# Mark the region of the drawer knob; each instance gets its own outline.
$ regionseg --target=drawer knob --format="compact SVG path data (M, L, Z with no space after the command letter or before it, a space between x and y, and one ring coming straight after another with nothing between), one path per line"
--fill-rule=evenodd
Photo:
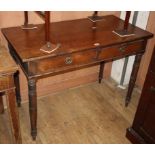
M123 46L119 48L120 52L125 52L126 47L124 46Z
M71 57L66 57L65 62L67 64L71 64L73 61Z
M151 86L150 89L152 92L155 92L155 87Z

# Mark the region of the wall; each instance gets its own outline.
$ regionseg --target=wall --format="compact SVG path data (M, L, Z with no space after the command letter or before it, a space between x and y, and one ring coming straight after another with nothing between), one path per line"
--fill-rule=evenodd
M38 96L43 96L52 93L58 92L58 91L88 83L92 82L97 81L98 76L99 66L95 66L95 67L88 68L63 74L64 75L59 75L44 79L38 81L37 86ZM15 26L19 26L23 24L24 20L23 16L23 12L0 12L0 28L7 27ZM51 20L52 22L57 21L74 19L87 17L87 16L92 14L92 12L51 12ZM27 100L27 82L25 77L21 69L20 70L20 79L21 89L22 101ZM30 23L42 23L42 21L34 12L30 12ZM107 63L105 67L104 76L104 77L108 77L110 76L111 68L111 63ZM104 15L109 14L113 14L117 16L119 16L121 12L100 12L100 14ZM0 43L3 44L7 45L7 44L4 38L0 32Z

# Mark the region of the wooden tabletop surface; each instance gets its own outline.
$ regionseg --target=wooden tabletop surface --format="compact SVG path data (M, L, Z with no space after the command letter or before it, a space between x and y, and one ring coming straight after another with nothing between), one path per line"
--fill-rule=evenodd
M18 66L16 64L13 60L9 53L6 49L7 48L1 47L0 48L0 75L7 74L14 72L18 70Z
M135 35L128 37L120 37L112 32L114 30L122 29L123 27L124 21L112 15L104 16L104 20L97 22L96 27L97 25L97 29L93 31L92 27L94 23L92 22L87 18L67 21L57 22L51 23L50 28L50 32L51 42L57 44L55 43L60 43L61 47L56 51L50 54L44 52L39 49L45 44L45 41L44 24L41 24L37 25L38 29L28 30L24 30L20 28L22 27L16 27L6 28L2 29L2 32L6 38L11 44L12 45L23 62L30 61L41 58L46 57L64 54L66 53L70 53L82 50L90 49L95 48L94 43L98 43L103 47L110 45L123 43L140 39L153 37L152 36L152 34L148 32L134 26L130 24L129 26L129 30L132 30L135 34Z

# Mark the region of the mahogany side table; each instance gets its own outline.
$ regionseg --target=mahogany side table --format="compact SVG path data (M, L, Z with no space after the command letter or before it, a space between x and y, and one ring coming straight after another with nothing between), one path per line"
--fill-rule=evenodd
M116 30L120 30L124 25L124 21L112 15L102 17L105 19L95 23L95 30L94 27L94 23L87 18L67 21L55 22L50 24L50 42L54 44L59 43L62 45L55 51L51 53L47 53L40 50L41 47L45 44L44 35L44 24L35 25L38 27L32 30L24 30L19 27L14 27L6 28L2 29L2 32L8 42L10 53L15 60L21 67L27 78L28 82L29 108L30 119L31 125L31 134L33 139L35 140L37 135L37 99L36 82L40 79L45 77L52 76L75 70L82 68L96 65L100 65L99 78L99 82L101 82L104 65L107 62L119 59L133 55L136 55L135 60L126 98L126 104L130 102L131 97L138 71L142 56L144 54L147 42L154 35L148 32L130 24L129 25L128 29L133 32L134 35L125 37L121 37L117 35L112 31Z

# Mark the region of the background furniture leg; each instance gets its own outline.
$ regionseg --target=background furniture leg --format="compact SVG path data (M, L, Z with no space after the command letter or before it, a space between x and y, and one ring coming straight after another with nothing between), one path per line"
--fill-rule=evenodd
M14 79L16 90L15 88L16 94L16 98L18 107L22 106L21 105L21 101L20 88L19 75L19 71L17 71L14 75Z
M136 79L140 64L142 56L142 54L137 54L139 55L136 55L133 67L130 79L127 93L125 102L125 106L128 106L129 103L131 98L132 93L135 83Z
M28 79L28 86L29 102L29 112L30 116L31 130L31 135L34 141L36 139L37 133L37 102L36 87L36 80L34 79Z
M8 90L6 91L7 103L8 108L9 112L10 119L12 130L13 136L14 134L13 138L13 141L16 143L22 143L20 129L20 125L19 121L18 112L16 105L15 90L13 89Z
M4 94L0 93L0 114L4 113L4 108L2 96Z
M104 64L106 63L102 62L100 64L99 76L99 80L98 78L99 82L100 83L101 83L103 76Z

